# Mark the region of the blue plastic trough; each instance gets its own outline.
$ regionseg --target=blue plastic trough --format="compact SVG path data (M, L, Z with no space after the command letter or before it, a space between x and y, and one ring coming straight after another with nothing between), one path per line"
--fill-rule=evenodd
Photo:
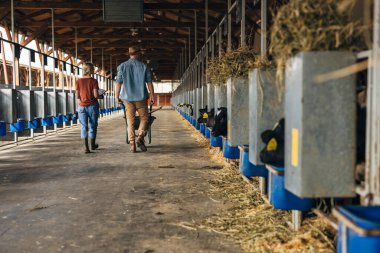
M259 166L252 164L249 160L249 148L248 144L243 146L239 146L240 152L240 165L239 163L240 171L243 176L250 177L267 177L268 175L268 171L264 165L257 165Z
M21 119L18 119L16 123L11 123L10 126L10 132L14 133L18 132L16 133L23 132L25 129L25 121Z
M238 147L230 146L230 144L227 138L225 137L223 137L223 154L224 158L231 159L239 159L240 157L240 152Z
M30 129L34 129L34 130L38 128L39 126L39 124L38 119L34 119L34 120L28 122L28 128Z
M0 136L6 136L6 123L4 121L0 121Z
M338 231L338 242L337 253L355 253L359 252L372 253L376 253L380 252L380 206L340 206L332 213L337 217L339 226Z
M209 139L211 138L211 128L210 128L206 126L205 129L205 137Z
M285 189L284 167L277 167L268 165L266 166L269 171L269 200L273 207L277 209L286 210L290 210L309 211L314 205L314 200L306 198L302 199Z

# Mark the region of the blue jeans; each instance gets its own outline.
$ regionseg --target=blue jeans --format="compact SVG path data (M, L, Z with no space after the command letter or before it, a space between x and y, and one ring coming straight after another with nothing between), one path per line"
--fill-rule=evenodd
M83 106L79 106L78 111L79 120L81 124L81 137L82 139L87 138L94 139L96 138L98 122L99 112L99 104L93 104L95 105ZM90 130L89 128L90 125Z

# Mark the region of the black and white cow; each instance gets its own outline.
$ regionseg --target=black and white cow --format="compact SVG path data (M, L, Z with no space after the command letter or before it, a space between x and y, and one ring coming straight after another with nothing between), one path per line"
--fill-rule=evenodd
M215 116L215 122L211 132L213 136L217 137L220 136L227 136L227 108L225 107L221 107L217 109L219 110Z
M262 140L266 145L262 151L261 149L260 155L260 159L263 163L272 165L277 166L284 166L285 146L285 120L283 117L274 127L272 130L265 130L261 135Z
M213 127L215 122L215 112L213 107L209 112L207 106L205 108L199 109L200 116L199 117L197 120L198 123L202 123L206 124L207 127Z

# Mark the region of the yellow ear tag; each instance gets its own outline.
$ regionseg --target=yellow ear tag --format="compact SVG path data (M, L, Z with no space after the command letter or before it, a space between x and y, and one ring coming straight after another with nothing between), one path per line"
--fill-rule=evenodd
M203 114L203 119L207 119L208 118L208 114L206 113Z
M268 142L267 147L267 151L275 151L277 148L277 142L275 138L273 138Z

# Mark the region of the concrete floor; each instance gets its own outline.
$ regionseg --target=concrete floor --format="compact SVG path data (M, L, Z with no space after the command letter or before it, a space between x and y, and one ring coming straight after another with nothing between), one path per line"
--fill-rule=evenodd
M99 141L100 149L95 153L84 155L78 129L10 150L0 152L0 252L140 252L144 253L163 252L241 252L240 248L221 235L200 230L193 230L178 226L187 222L200 221L224 208L222 202L214 202L205 194L209 186L207 182L208 175L207 170L218 165L209 161L207 153L191 137L191 132L184 127L178 114L174 111L165 110L154 113L157 118L154 124L153 142L149 147L148 153L131 154L125 140L125 125L121 115L102 122L99 128Z

